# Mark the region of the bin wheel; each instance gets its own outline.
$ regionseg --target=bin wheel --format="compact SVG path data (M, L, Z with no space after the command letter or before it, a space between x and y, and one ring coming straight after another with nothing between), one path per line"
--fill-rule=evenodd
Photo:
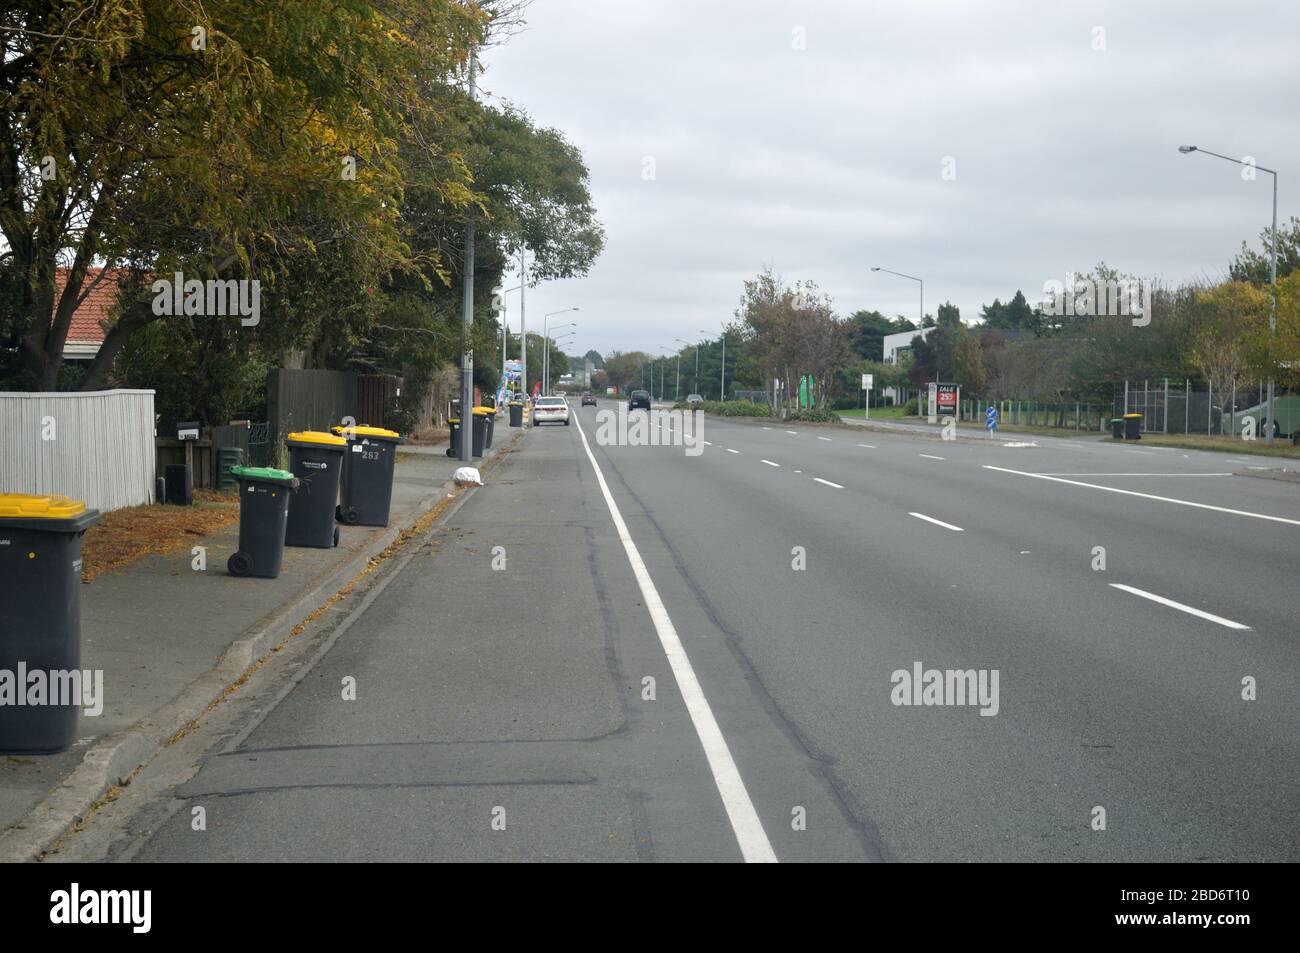
M336 547L339 545L340 537L340 528L336 525L333 531L333 546Z
M571 422L570 419L566 418L565 422L565 426L569 426Z
M357 525L359 521L359 515L354 507L348 507L341 510L340 521L348 525Z
M336 505L335 512L336 517L336 521L343 521L342 513L342 509L341 505Z
M453 458L454 454L453 448L449 447L446 451L446 455Z
M250 555L242 551L237 551L229 557L227 567L230 574L237 577L244 577L250 574L253 568L253 561Z

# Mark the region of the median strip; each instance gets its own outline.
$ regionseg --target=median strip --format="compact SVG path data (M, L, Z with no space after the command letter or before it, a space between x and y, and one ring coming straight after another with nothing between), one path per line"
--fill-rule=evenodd
M1111 583L1111 587L1136 595L1143 598L1235 630L1250 630L1249 626L1195 608L1140 589L1123 584Z

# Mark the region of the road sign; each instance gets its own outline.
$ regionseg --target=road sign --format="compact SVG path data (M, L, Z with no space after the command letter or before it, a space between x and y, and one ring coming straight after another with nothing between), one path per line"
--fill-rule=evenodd
M998 423L998 412L995 407L991 406L986 411L986 427L991 432L996 430Z
M862 390L871 390L873 386L873 374L865 373L862 376Z

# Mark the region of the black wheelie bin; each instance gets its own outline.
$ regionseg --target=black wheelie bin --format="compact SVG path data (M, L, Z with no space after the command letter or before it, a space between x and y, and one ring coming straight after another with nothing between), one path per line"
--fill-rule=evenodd
M229 557L227 567L230 574L239 577L253 576L265 578L276 578L280 571L283 556L290 496L299 483L291 472L272 468L234 467L230 471L238 483L240 499L239 549Z
M336 515L342 466L348 444L344 437L325 432L303 431L288 434L286 441L289 455L289 469L300 484L290 499L285 544L298 547L331 548L339 544L339 531Z
M405 442L397 431L367 426L348 427L334 427L333 432L346 438L348 442L343 463L340 501L336 514L338 521L350 525L384 526L388 525L397 447Z
M80 670L81 647L80 608L83 533L101 517L83 502L56 495L0 494L0 613L0 673L8 674L9 686L0 685L0 754L40 754L64 751L74 740L79 707L87 698ZM39 695L31 674L41 672L45 691Z

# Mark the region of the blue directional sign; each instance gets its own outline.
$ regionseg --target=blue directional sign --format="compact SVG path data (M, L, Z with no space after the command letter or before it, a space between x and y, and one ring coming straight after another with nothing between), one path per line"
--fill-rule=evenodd
M995 407L989 406L986 412L986 425L988 430L992 431L996 430L998 423L998 412Z

